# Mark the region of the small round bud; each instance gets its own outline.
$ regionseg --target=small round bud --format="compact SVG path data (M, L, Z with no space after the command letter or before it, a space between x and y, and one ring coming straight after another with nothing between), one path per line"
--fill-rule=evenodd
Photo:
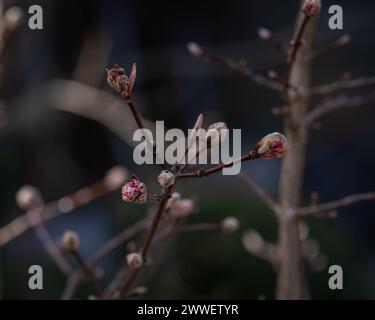
M171 209L170 214L173 218L186 218L193 213L193 212L195 208L195 203L193 200L189 199L184 199L176 201L175 206Z
M303 10L308 17L312 17L317 15L319 13L321 6L321 1L319 0L306 0L304 4Z
M279 158L283 157L286 153L287 149L287 141L284 135L275 131L274 133L269 134L262 138L258 143L255 148L257 155L262 159L272 159Z
M140 269L143 265L143 259L141 255L137 253L130 253L126 255L127 261L127 263L131 269Z
M351 40L351 36L347 34L345 34L343 35L337 39L336 43L340 46L344 46L348 44Z
M181 195L177 192L173 192L170 199L168 199L168 201L166 205L166 209L171 209L175 208L178 204L178 203L181 199Z
M23 13L21 8L16 6L13 6L6 10L4 14L4 20L6 28L12 30L16 27L17 27L19 23L23 16Z
M124 167L120 166L115 166L108 170L104 178L104 182L107 187L108 188L112 190L116 189L122 185L125 181L128 175L127 171Z
M272 34L270 30L262 27L257 30L258 35L261 39L265 41L269 40L272 36Z
M17 193L16 194L16 202L19 207L25 210L30 210L34 209L39 206L41 206L43 202L41 196L41 195L38 189L32 186L28 185L26 185L19 189Z
M126 202L133 202L137 204L142 204L146 202L147 200L147 191L146 187L136 176L132 175L130 178L129 182L126 183L122 188L122 200Z
M61 246L63 249L64 250L68 252L77 252L79 249L80 242L78 234L76 232L69 230L63 234L61 241Z
M167 170L164 170L159 174L158 179L157 177L159 183L163 188L167 188L171 186L175 183L176 178L175 178L174 174Z
M240 224L238 219L234 217L226 217L222 222L222 232L230 234L236 232L239 228Z
M203 54L203 50L197 43L193 42L189 42L187 45L187 47L189 51L193 56L197 57L201 57Z
M246 249L251 253L255 254L260 251L261 251L264 246L264 242L263 238L259 235L259 233L253 230L252 230L245 233L242 239L243 244Z

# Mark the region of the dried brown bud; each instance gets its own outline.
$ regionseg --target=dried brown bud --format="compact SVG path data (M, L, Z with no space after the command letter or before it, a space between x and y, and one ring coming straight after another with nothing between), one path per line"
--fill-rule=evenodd
M312 17L317 15L320 11L321 5L321 1L319 0L306 0L304 4L303 9L305 13L308 17Z
M77 233L73 231L69 230L63 234L61 241L61 246L65 251L70 252L75 252L79 251L79 247L80 243L79 237Z
M126 255L127 261L127 263L131 269L140 269L143 265L143 259L141 255L137 253L130 253Z
M167 188L173 185L174 184L176 179L173 173L167 170L163 170L159 175L157 179L162 188Z
M228 233L228 234L236 232L239 228L240 224L238 219L234 217L226 217L222 222L222 230L224 233Z
M287 150L287 141L284 135L278 132L274 132L263 137L260 141L255 147L256 154L262 159L270 159L281 158L286 154Z
M108 84L122 95L127 100L131 98L132 92L134 85L136 77L136 64L134 63L131 70L129 77L126 74L124 69L116 64L113 69L106 69L107 76L107 80Z
M25 210L31 210L36 208L42 205L43 203L41 195L38 189L32 186L28 185L26 185L19 189L17 193L16 194L16 202L19 207Z

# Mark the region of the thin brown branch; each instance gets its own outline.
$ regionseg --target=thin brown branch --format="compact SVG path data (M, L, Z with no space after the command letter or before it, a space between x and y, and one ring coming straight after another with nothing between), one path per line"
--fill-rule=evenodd
M298 50L299 50L302 45L302 41L306 27L310 18L311 17L304 12L303 13L302 21L299 25L295 33L295 35L291 43L292 45L292 49L288 58L288 64L287 71L285 79L286 79L286 83L290 83L290 78L292 69L296 60Z
M315 61L323 57L332 52L342 48L344 47L350 42L351 38L349 35L346 34L341 36L334 41L325 46L320 48L316 51L313 54L313 58Z
M68 213L79 207L83 206L114 191L122 184L124 179L121 179L115 183L109 181L109 180L107 175L104 179L94 183L79 190L56 201L54 201L40 208L39 208L42 221L45 222L62 214ZM16 218L6 225L0 228L0 246L3 246L32 227L26 213Z
M86 262L83 258L78 250L75 250L71 252L71 253L77 261L81 268L84 273L91 284L95 293L95 294L99 299L102 296L97 283L97 277L94 270L92 269L90 265L86 263Z
M275 49L279 52L284 55L287 55L288 51L288 46L278 41L274 38L273 33L269 30L265 28L259 28L258 31L258 35L260 38L261 39L269 44Z
M356 203L366 201L375 201L375 192L369 192L367 193L363 193L350 195L340 199L334 201L313 205L306 207L302 207L296 210L296 214L301 217L310 216L340 208L349 206Z
M65 287L61 296L61 300L70 300L73 298L81 278L81 273L77 271L75 272L74 272L68 276L67 281Z
M159 207L155 215L154 215L152 223L149 229L144 243L140 252L144 262L146 261L148 253L155 235L157 229L160 223L162 216L164 212L169 198L173 190L174 185L165 190L165 194L159 203ZM120 297L126 298L129 292L133 287L139 275L143 269L144 265L138 269L134 269L130 270L130 273L124 285L120 290Z
M312 126L314 123L316 121L327 114L339 109L360 107L361 106L373 103L375 102L375 92L369 94L349 97L345 96L338 96L340 97L330 99L317 106L308 113L305 118L305 122L308 126Z
M57 265L63 274L68 275L72 270L70 265L63 255L60 249L54 242L52 238L46 229L42 221L39 210L35 209L27 213L28 219L29 217L29 222L33 229L36 235L50 256L54 261Z
M101 260L109 254L118 247L127 241L141 231L150 226L151 220L148 218L141 220L127 228L112 238L98 249L94 254L87 259L88 265L94 266Z
M283 88L277 81L270 80L265 76L259 74L250 68L244 63L242 61L238 62L207 51L199 45L195 43L189 43L188 46L189 51L196 57L201 59L206 62L215 63L225 67L246 77L253 81L256 84L264 86L272 89L280 92Z
M276 214L278 213L278 205L272 198L267 191L260 187L254 180L242 173L238 174L237 177L249 187L253 193L255 193L258 197L270 210Z
M353 80L342 80L327 84L321 85L311 89L310 92L311 95L322 95L333 94L343 90L352 89L357 89L375 86L375 77L373 76L374 77L351 79Z
M258 159L259 157L256 152L252 150L247 154L238 159L226 163L222 163L216 166L209 169L205 170L200 169L194 172L180 174L176 177L181 178L204 177L215 173L223 169L224 168L229 167L239 162L243 162L245 161Z
M251 230L252 231L247 231L244 235L242 239L243 244L246 250L252 254L270 263L275 267L277 263L277 246L274 244L266 241L262 238L258 232Z

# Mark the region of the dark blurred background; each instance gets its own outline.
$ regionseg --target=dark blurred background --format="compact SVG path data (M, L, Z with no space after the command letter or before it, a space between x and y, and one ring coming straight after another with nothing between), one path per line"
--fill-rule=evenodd
M44 29L32 31L24 21L9 43L0 90L2 120L0 130L0 225L4 225L23 212L15 204L14 195L22 185L31 184L40 189L46 201L55 200L101 178L110 167L117 164L124 165L157 192L155 176L158 172L153 166L139 167L133 163L131 148L118 133L134 125L131 118L117 119L117 124L81 115L91 107L84 90L78 100L75 96L59 97L60 80L74 80L116 95L106 84L103 69L117 63L129 70L133 62L137 62L137 76L135 98L143 116L150 120L165 120L169 128L190 128L200 112L204 113L206 126L215 121L225 121L229 127L242 129L242 146L247 149L266 133L282 130L281 120L270 113L271 108L283 105L277 94L219 66L204 63L191 56L186 49L187 42L194 41L215 52L237 59L243 58L261 74L271 69L282 71L285 66L283 56L257 37L257 29L261 26L271 29L277 39L286 43L290 40L299 1L292 0L240 1L72 1L5 1L5 6L20 5L28 19L27 9L35 3L44 9ZM249 254L241 243L242 233L249 229L256 229L269 241L277 240L275 218L237 178L220 175L191 181L178 188L184 197L199 198L199 211L190 221L218 221L227 216L237 216L241 223L240 233L228 236L212 233L180 236L153 251L154 266L145 272L139 282L150 288L145 298L236 298L253 299L274 297L275 278L271 265ZM375 190L375 105L335 113L323 119L321 129L312 132L309 146L304 189L305 205L313 191L319 191L320 201L328 201L353 193ZM338 219L331 220L308 219L311 237L318 240L321 249L329 263L321 271L310 275L311 294L314 299L375 298L375 244L375 203L363 203L340 210ZM352 40L349 46L319 60L313 68L314 84L336 81L347 71L354 77L375 75L375 44L374 1L327 1L323 3L316 46L326 44L343 34L350 34ZM59 298L65 280L36 239L31 230L0 249L1 297L7 299ZM146 208L122 202L119 193L115 193L48 223L47 227L57 241L65 229L73 229L80 234L83 255L87 256L113 235L145 214ZM276 197L281 161L256 161L242 165L243 170ZM28 266L39 263L44 269L44 290L33 292L27 286ZM344 290L332 291L328 288L328 267L332 264L342 265L344 272ZM344 30L329 30L328 25L328 7L333 4L342 5L344 12ZM126 248L122 248L105 261L106 274L103 283L111 278L124 257ZM90 288L83 285L78 292L83 297ZM94 106L105 115L107 104Z

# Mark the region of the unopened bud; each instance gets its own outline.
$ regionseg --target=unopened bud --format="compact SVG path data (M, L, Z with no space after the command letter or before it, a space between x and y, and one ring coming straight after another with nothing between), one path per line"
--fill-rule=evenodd
M145 185L134 175L133 174L130 178L129 182L126 183L122 188L122 200L126 202L133 202L137 204L142 204L146 202L147 200L147 190Z
M283 157L286 153L287 149L287 141L284 135L275 131L274 133L269 134L262 138L255 147L254 151L255 150L260 159L272 159L279 158Z
M131 70L129 77L126 74L124 69L116 64L112 69L106 69L107 76L107 80L108 84L122 95L126 99L130 99L134 85L136 77L136 64L134 63Z
M143 265L143 259L141 255L137 253L130 253L126 255L127 261L128 266L132 269L140 269Z
M203 50L197 43L193 42L189 42L187 45L187 47L189 51L192 55L196 57L200 57L202 56L204 52Z
M337 40L337 42L336 40L337 45L342 46L344 46L348 44L351 40L351 36L347 34L340 36Z
M238 219L234 217L226 217L222 222L222 230L224 233L228 233L228 234L236 232L239 228L240 224Z
M317 15L319 13L321 6L321 1L319 0L306 0L304 4L303 10L308 17L312 17Z
M195 202L193 201L194 200L188 199L177 200L173 208L171 209L170 214L173 218L185 218L192 214L195 208Z
M6 11L4 14L4 18L5 26L8 30L12 30L17 27L19 23L23 16L23 13L20 7L14 6L6 10Z
M258 35L261 39L265 41L269 40L272 36L272 34L270 30L262 27L257 30Z
M16 194L16 202L19 207L25 210L31 210L37 208L37 207L42 205L43 201L40 193L38 189L32 186L28 185L26 185L19 189L17 193Z
M167 170L163 170L159 175L157 179L159 183L163 188L167 188L173 185L174 184L176 179L173 173Z
M167 209L171 209L176 208L176 207L181 199L181 195L177 192L173 192L170 198L167 203L166 208Z
M73 231L69 230L63 234L61 241L61 246L65 251L70 252L75 252L79 251L79 247L80 243L79 237L77 233Z
M108 170L104 178L104 182L107 187L108 188L112 190L119 188L125 181L128 175L127 171L124 167L120 166L115 166Z

